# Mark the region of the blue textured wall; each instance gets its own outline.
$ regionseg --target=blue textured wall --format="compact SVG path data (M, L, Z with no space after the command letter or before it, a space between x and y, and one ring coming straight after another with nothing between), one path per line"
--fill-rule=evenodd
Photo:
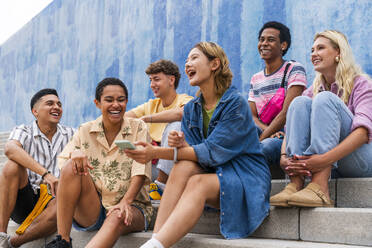
M184 71L184 62L191 47L200 40L208 40L217 42L224 48L230 60L234 76L233 82L246 96L248 92L250 77L262 68L263 64L257 52L257 32L264 22L274 20L283 22L291 29L293 45L286 56L287 59L294 59L304 64L308 73L308 81L312 81L314 73L309 59L313 36L316 32L326 29L337 29L345 33L349 39L357 60L368 74L372 74L372 14L372 1L368 0L318 0L245 0L206 0L202 1L158 0L55 0L36 17L0 47L0 131L11 129L15 125L33 120L29 107L29 100L37 90L47 87L54 87L58 90L64 105L63 123L73 126L96 117L98 113L93 103L94 90L98 81L108 76L119 77L128 85L130 95L128 107L132 108L152 97L148 79L144 71L148 64L157 59L164 58L174 60ZM196 89L190 88L186 77L183 72L178 92L194 94Z

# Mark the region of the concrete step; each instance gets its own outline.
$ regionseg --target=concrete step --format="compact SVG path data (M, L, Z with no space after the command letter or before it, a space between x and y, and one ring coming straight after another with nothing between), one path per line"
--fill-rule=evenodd
M4 147L0 147L0 156L3 156L4 154Z
M252 236L259 238L286 239L291 240L304 240L314 242L340 243L354 245L372 245L372 209L360 208L276 208L272 207L269 216L256 231ZM219 233L219 214L216 210L215 212L205 212L199 222L191 232L195 233L215 235Z
M6 162L7 161L7 157L4 155L0 155L0 164L2 164Z
M219 235L215 235L193 234L191 233L187 235L180 241L171 247L180 248L233 248L357 248L368 247L366 246L360 246L336 244L312 242L283 240L275 239L267 239L251 238L231 240L225 240ZM152 232L140 232L122 236L121 236L114 246L116 248L137 248L151 238ZM71 233L71 236L73 240L73 246L76 248L81 248L85 246L96 233L97 232L80 232L73 229ZM21 247L25 248L36 248L45 247L43 246L55 237L51 236L45 239L40 239L26 244ZM15 223L9 223L8 233L13 234L17 227Z

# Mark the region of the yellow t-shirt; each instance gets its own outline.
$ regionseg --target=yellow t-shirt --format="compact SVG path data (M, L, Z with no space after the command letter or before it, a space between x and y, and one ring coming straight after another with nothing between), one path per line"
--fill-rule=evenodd
M96 188L100 195L103 206L108 209L117 204L123 198L129 187L132 177L138 175L145 175L147 185L151 180L151 163L141 164L128 157L114 142L109 146L106 139L102 123L102 115L95 120L82 124L74 135L72 139L58 156L57 161L58 168L62 168L74 150L79 149L88 157L90 164L94 167L89 172L94 182ZM137 141L149 142L150 140L147 127L144 122L134 118L124 118L121 130L118 134L115 140L127 139L133 143ZM133 204L142 208L148 221L150 222L153 211L148 194L148 186L144 185L134 200Z
M135 113L136 117L139 118L145 115L155 114L163 111L179 107L182 107L192 99L193 99L193 97L186 94L177 94L176 98L175 99L172 103L172 104L167 107L163 107L162 102L160 98L152 99L151 99L147 102L131 110ZM158 142L160 142L162 137L163 132L165 128L168 123L148 123L149 128L149 132L152 139Z

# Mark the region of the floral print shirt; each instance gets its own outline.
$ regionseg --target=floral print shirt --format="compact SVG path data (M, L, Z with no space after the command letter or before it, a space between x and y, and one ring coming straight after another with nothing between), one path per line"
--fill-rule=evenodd
M109 147L103 128L102 115L98 119L82 124L71 140L57 158L58 167L62 168L72 152L77 149L81 150L86 154L93 169L89 171L97 190L100 195L103 206L107 209L119 203L127 191L130 185L131 177L138 175L142 175L146 176L145 184L138 194L133 204L141 208L144 212L146 218L150 221L153 210L149 199L147 186L151 179L151 163L141 164L129 158L114 142ZM147 125L142 120L131 118L125 118L120 131L114 140L121 140L125 139L134 142L139 141L150 142Z

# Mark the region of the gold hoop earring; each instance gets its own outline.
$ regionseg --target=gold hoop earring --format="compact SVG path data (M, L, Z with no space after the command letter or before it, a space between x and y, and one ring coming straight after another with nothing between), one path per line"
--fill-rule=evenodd
M339 63L340 60L339 56L336 56L335 59L336 63Z

